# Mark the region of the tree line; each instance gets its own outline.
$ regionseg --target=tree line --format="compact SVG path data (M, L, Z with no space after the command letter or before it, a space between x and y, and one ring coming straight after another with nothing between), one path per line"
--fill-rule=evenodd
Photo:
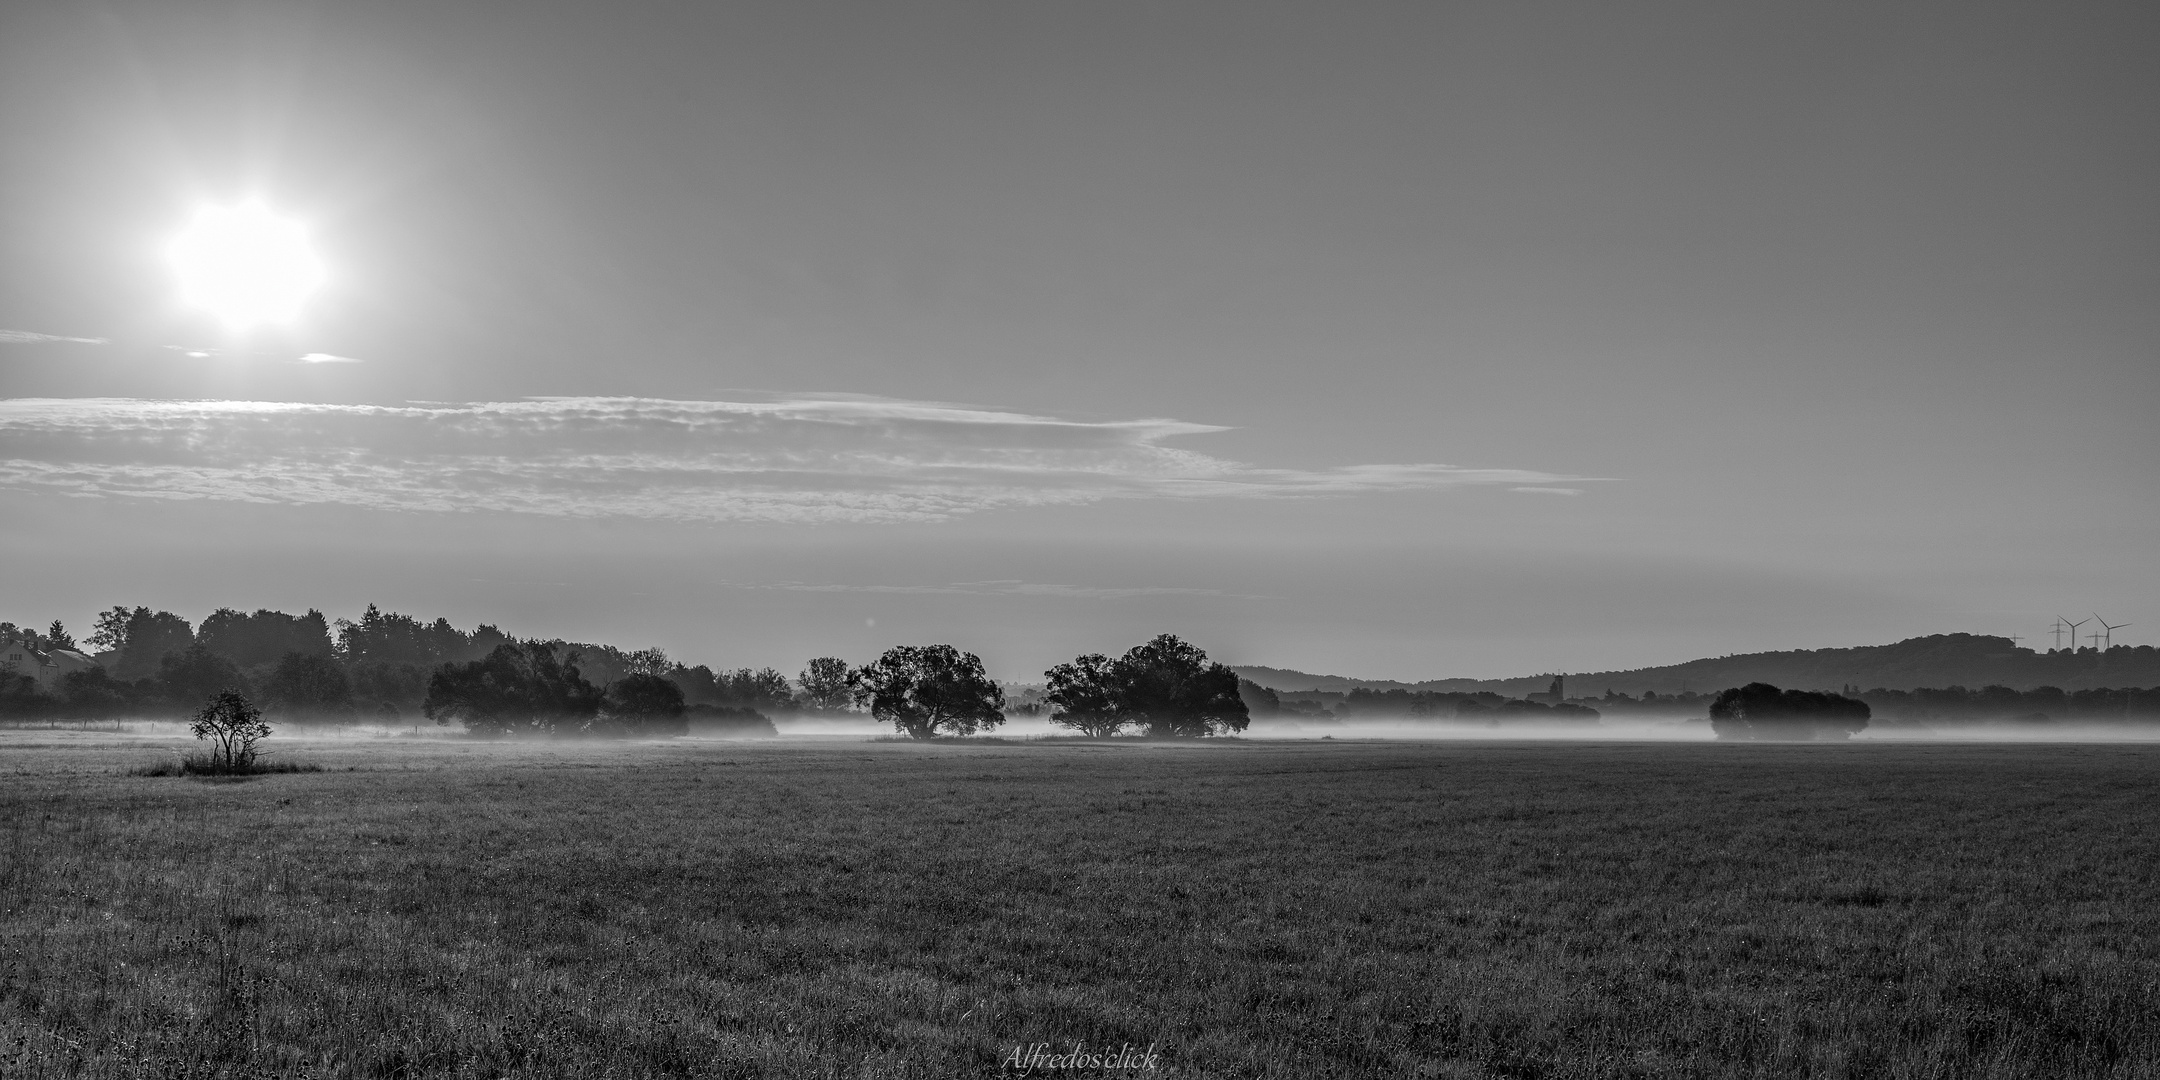
M545 643L515 642L496 647L485 659L442 665L432 677L423 709L437 723L460 722L470 731L484 735L580 733L651 737L683 734L687 711L680 681L655 650L633 656L634 669L601 687L584 678L573 655L566 659ZM1056 709L1049 719L1080 734L1104 739L1127 731L1157 737L1199 737L1243 731L1249 720L1235 674L1197 648L1167 633L1114 659L1093 653L1049 670L1043 701ZM1002 687L988 675L979 657L945 644L893 646L869 664L854 668L835 656L814 659L800 672L795 707L829 711L859 708L913 739L966 736L992 731L1006 722L1008 706Z
M1950 722L1996 722L2048 723L2066 721L2095 723L2160 720L2160 687L2095 688L2069 691L2049 685L2023 691L1995 684L1974 689L1961 686L1900 690L1847 688L1847 692L1865 702L1879 715L1900 720Z
M404 722L417 716L486 736L521 734L661 737L684 734L694 725L772 732L772 713L861 711L913 738L968 735L994 730L1007 719L1006 696L975 655L947 645L901 645L859 668L837 657L813 658L793 680L773 668L721 670L672 662L664 652L513 637L486 623L467 633L438 618L431 623L369 605L359 619L330 621L322 614L218 609L196 626L172 612L120 605L101 613L80 646L58 619L41 632L0 622L0 662L27 657L0 671L0 718L186 718L225 692L257 701L279 720L305 723ZM1114 659L1091 653L1045 672L1050 720L1083 735L1107 737L1128 732L1160 737L1197 737L1243 731L1250 717L1235 674L1189 643L1167 633Z
M1294 699L1283 703L1285 709L1338 718L1361 717L1401 717L1481 723L1510 723L1543 721L1573 723L1595 722L1602 716L1597 709L1575 702L1551 702L1512 698L1492 692L1414 691L1401 688L1378 689L1359 687L1346 692L1332 709Z

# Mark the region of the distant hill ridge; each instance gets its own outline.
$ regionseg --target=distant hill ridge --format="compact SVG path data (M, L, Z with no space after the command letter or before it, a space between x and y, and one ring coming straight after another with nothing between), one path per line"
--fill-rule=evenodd
M1597 697L1609 690L1637 696L1646 691L1668 694L1691 690L1706 693L1759 681L1787 688L1835 690L1845 685L1900 690L1929 687L2005 685L2022 691L2050 685L2067 690L2160 685L2160 650L2145 646L2036 652L2004 637L1955 633L1912 638L1886 645L1754 653L1700 659L1674 665L1618 671L1566 673L1569 696ZM1355 679L1260 666L1235 666L1239 675L1276 691L1348 691L1355 688L1469 692L1488 691L1513 696L1546 689L1554 673L1493 680L1458 678L1408 682Z

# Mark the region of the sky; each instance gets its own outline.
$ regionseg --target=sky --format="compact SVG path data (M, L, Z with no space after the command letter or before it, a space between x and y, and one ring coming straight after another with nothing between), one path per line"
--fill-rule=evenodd
M11 556L0 620L78 627L112 604L356 613L367 604L525 635L663 648L685 662L795 669L817 654L865 662L893 643L952 642L1009 680L1174 631L1226 662L1405 680L1609 669L1768 649L1848 646L1958 630L2048 643L2052 620L2101 613L2134 645L2160 630L2160 199L2160 11L2147 4L458 3L16 3L0 12L0 548ZM190 304L170 246L203 209L253 202L305 229L323 281L290 318L239 329Z

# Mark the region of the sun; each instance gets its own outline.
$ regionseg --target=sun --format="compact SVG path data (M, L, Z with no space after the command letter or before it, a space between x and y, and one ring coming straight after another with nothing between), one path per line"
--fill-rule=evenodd
M323 265L311 248L304 226L276 215L258 201L233 206L204 208L171 245L168 252L186 303L210 312L234 329L294 320L307 298L320 287L325 276Z

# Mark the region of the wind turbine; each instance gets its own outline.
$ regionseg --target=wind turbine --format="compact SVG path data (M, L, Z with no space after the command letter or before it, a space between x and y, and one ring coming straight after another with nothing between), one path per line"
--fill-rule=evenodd
M2058 617L2059 621L2066 627L2070 635L2070 644L2072 653L2076 651L2077 628L2092 620L2082 620L2075 622L2069 622Z
M2127 627L2134 624L2109 624L2094 613L2093 620L2098 622L2104 628L2105 634L2106 648L2112 649L2112 630Z

